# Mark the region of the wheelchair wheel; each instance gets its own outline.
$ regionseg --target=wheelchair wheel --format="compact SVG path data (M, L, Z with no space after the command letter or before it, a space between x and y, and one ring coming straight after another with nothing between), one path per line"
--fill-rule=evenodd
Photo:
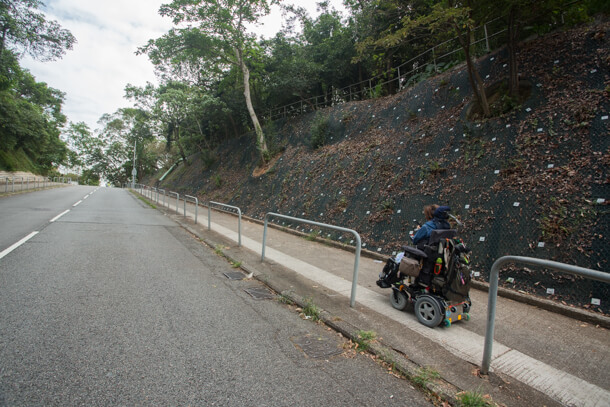
M395 309L400 310L402 311L406 309L409 303L409 301L408 297L404 292L397 289L392 289L392 291L390 294L390 300L391 304Z
M415 305L415 313L419 322L428 327L432 328L440 325L443 320L444 315L442 311L439 303L432 297L428 295L422 295L417 298Z

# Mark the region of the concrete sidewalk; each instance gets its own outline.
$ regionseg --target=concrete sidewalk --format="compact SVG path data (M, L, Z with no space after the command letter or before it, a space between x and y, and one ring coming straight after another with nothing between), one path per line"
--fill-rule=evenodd
M610 337L607 329L515 301L500 297L498 303L491 375L483 377L477 375L482 359L487 313L487 292L471 290L472 303L471 320L459 322L448 328L428 328L419 323L412 310L402 312L394 309L389 302L390 290L378 288L375 282L383 266L382 261L361 257L355 307L349 308L354 262L354 253L320 243L274 228L268 228L265 262L261 262L263 227L259 222L242 220L242 247L237 246L237 217L213 210L211 232L208 228L207 208L198 207L198 224L194 224L194 206L188 205L185 219L181 201L177 215L174 201L170 209L163 208L166 213L213 247L221 250L275 290L300 298L308 298L329 313L326 322L354 336L358 331L375 331L383 352L390 352L402 360L416 375L419 367L428 367L440 373L441 379L433 390L450 400L460 390L490 394L495 401L510 406L554 405L583 406L610 406Z

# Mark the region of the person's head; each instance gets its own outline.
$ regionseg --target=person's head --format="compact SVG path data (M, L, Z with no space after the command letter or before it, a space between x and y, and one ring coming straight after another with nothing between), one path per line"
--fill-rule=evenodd
M433 219L434 215L433 215L436 210L436 209L440 206L436 204L433 204L425 206L423 212L425 217L427 221L429 221Z

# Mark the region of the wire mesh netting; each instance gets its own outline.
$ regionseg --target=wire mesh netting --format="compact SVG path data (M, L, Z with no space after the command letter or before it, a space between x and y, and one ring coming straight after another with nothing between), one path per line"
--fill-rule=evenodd
M270 135L273 144L283 152L264 175L252 176L259 158L252 134L228 142L218 149L219 160L201 174L201 166L185 167L168 181L200 196L204 200L213 200L240 207L245 215L260 219L269 211L354 229L361 234L364 249L386 255L395 254L409 239L409 232L424 221L421 208L429 203L448 204L463 225L459 227L460 235L471 248L475 278L486 280L493 261L504 255L518 255L549 259L607 272L608 268L608 182L610 110L604 64L610 53L606 38L610 38L608 25L553 34L524 46L519 58L524 100L508 112L487 120L473 121L468 78L464 65L391 97L347 103L293 119L276 121ZM605 284L546 270L511 266L501 271L501 283L505 287L604 312L610 311L609 286ZM478 69L490 91L500 89L507 72L507 55L502 50L479 61ZM307 233L353 245L353 236L280 220L272 222ZM315 150L310 147L312 122L322 116L328 125L325 147ZM599 31L609 35L596 36Z

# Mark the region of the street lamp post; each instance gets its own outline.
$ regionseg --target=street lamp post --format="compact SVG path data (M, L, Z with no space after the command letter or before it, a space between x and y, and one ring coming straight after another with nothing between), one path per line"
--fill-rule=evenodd
M136 166L136 152L137 140L135 140L134 143L134 151L133 160L132 179L132 184L131 188L134 189L135 189L135 182L137 173Z

